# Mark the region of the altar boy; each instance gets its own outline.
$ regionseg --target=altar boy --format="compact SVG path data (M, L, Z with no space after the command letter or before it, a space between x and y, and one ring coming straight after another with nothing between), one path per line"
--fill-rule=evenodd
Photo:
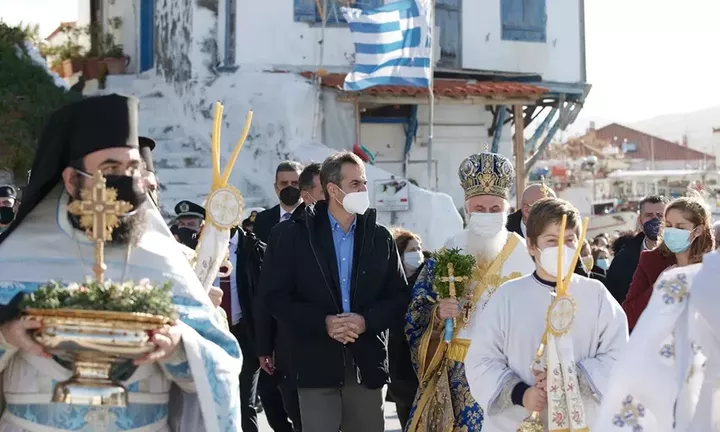
M550 198L535 202L529 214L526 239L528 251L535 262L535 273L505 283L486 305L482 319L475 323L470 336L473 341L467 355L467 374L471 393L485 411L484 432L515 432L530 412L538 412L546 431L582 431L591 425L618 351L626 344L628 337L627 319L622 309L600 282L572 273L576 251L583 242L578 235L581 224L579 211L564 200ZM560 278L567 290L557 290L559 249L562 248L562 270ZM542 341L545 347L540 363L530 370ZM566 230L560 233L563 214L566 218ZM552 329L544 339L545 328Z

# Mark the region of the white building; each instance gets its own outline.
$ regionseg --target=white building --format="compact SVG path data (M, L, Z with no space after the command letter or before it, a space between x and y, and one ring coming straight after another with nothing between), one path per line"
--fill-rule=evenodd
M351 69L354 51L351 35L339 11L338 0L328 0L327 23L324 29L316 0L267 0L260 2L229 0L80 0L80 19L103 24L108 31L107 20L121 16L123 24L117 35L131 59L128 71L133 74L142 73L129 89L127 79L121 88L137 95L146 90L145 81L156 76L169 86L187 114L205 122L213 96L244 109L276 101L269 109L275 117L262 139L273 141L257 151L269 151L275 155L265 168L272 172L272 164L293 152L282 152L287 141L299 137L337 149L349 149L359 143L374 153L380 176L412 179L422 187L446 193L453 197L455 209L463 206L463 196L457 180L458 165L465 156L488 148L513 158L513 105L522 109L525 127L533 121L540 123L532 137L518 142L520 163L528 166L535 161L525 157L548 144L555 132L573 122L590 87L585 82L584 30L582 0L535 0L436 0L437 60L435 71L436 102L432 156L428 158L428 99L426 89L377 86L359 94L340 91L343 76ZM193 145L162 144L164 128L186 128L186 124L148 130L170 153L163 154L168 166L199 167L206 163L205 155L193 149L207 137L193 138ZM271 204L275 199L272 189L244 178L258 195L256 204ZM384 0L354 0L356 8L378 7ZM314 87L316 72L322 70L323 84L320 98ZM388 223L403 223L403 211L390 214ZM228 128L235 131L238 126L229 121Z

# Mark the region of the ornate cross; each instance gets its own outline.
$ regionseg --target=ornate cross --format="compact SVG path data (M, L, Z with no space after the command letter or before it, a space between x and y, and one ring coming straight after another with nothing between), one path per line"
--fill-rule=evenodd
M463 282L468 280L468 277L460 276L454 276L454 264L452 263L447 264L448 273L448 277L441 277L441 282L449 282L449 293L451 298L456 298L456 293L455 282Z
M112 232L119 224L119 216L127 213L132 210L132 205L126 202L117 200L117 190L106 187L106 181L101 171L98 170L92 178L89 186L81 189L81 199L72 202L67 206L70 213L80 217L80 226L85 229L85 234L95 242L95 262L93 269L98 282L102 282L106 268L104 261L104 243L112 239Z

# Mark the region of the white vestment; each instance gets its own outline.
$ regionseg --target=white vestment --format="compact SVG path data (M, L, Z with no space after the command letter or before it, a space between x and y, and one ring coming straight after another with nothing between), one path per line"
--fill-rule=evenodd
M508 241L517 242L514 248L503 264L495 271L501 282L530 274L535 270L535 266L527 250L525 239L513 232L508 232ZM479 319L480 313L484 308L490 298L495 294L499 287L491 285L487 287L478 301L475 306L475 311L466 325L458 333L457 338L464 339L471 339L469 332L475 322ZM465 253L469 253L467 244L469 231L465 230L451 238L446 243L446 248L458 248Z
M555 298L554 287L544 284L531 274L508 282L501 286L486 306L481 320L472 326L470 335L472 342L466 360L466 372L471 392L485 412L483 432L515 432L523 420L530 414L524 407L513 404L511 398L512 391L519 382L534 386L534 379L530 367L544 332L548 308ZM599 402L607 387L609 374L618 352L626 343L628 336L627 319L622 309L600 282L573 274L570 283L568 293L576 303L575 319L568 334L572 339L573 353L576 363L581 392L588 424L592 424ZM543 412L543 423L547 425L547 413Z
M115 431L150 432L168 430L169 392L172 382L193 396L184 400L183 417L183 422L197 431L202 425L207 432L239 430L239 387L238 376L241 366L241 357L237 341L219 321L207 294L154 206L148 202L139 210L147 212L148 225L139 243L126 258L126 247L107 244L105 248L106 278L114 281L147 279L156 284L171 281L174 301L180 316L179 325L182 329L182 343L173 359L167 362L138 367L131 377L122 383L129 392L128 408L105 408L50 403L54 384L70 378L71 373L53 360L26 354L0 340L0 368L3 384L4 409L0 423L0 432ZM32 292L49 281L80 282L92 274L94 247L82 233L72 228L67 219L67 196L59 185L35 208L0 246L0 304L5 304L19 292ZM198 407L189 406L191 401L197 401Z
M655 283L651 298L634 329L627 346L620 354L611 376L611 382L592 432L639 431L666 432L719 432L720 396L716 385L720 370L720 354L718 308L720 304L716 282L720 273L720 255L713 253L705 256L703 263L664 271ZM713 420L713 408L716 414Z

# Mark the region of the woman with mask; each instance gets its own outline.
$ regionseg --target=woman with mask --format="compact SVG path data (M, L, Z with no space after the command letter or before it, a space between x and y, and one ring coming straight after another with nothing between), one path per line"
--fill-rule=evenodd
M418 380L413 368L408 343L404 333L405 320L404 314L396 319L396 324L390 328L388 347L389 355L389 369L391 381L389 385L386 400L395 402L399 420L404 430L407 423L410 411L418 386ZM423 267L425 261L420 236L402 228L396 228L392 231L408 282L406 293L407 304L410 302L410 291Z
M630 331L632 329L647 305L652 293L654 283L662 272L671 267L701 263L703 255L714 249L714 237L711 224L711 217L709 209L701 198L689 197L683 197L675 200L668 205L665 211L664 228L661 236L662 242L658 248L642 253L626 298L622 305L627 315Z

